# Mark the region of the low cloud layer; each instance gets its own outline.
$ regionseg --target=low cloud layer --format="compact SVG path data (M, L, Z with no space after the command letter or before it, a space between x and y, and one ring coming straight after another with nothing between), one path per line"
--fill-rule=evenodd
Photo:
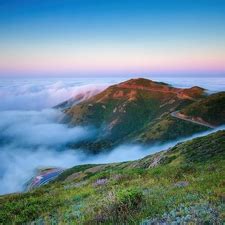
M39 110L47 108L52 107L64 101L77 96L78 95L82 95L85 99L98 93L107 87L108 85L107 83L93 84L87 84L76 82L69 84L64 81L55 81L52 83L44 82L44 80L27 81L22 80L18 80L18 83L15 83L3 84L2 87L0 85L0 110Z
M0 166L0 194L12 192L21 190L24 182L29 178L36 168L40 167L53 166L68 167L78 163L72 155L68 154L67 145L81 140L85 140L92 137L96 131L88 127L69 127L66 125L59 122L63 115L59 112L52 109L36 111L6 111L0 112L0 157L1 161Z
M61 79L55 78L21 78L15 79L17 78L0 79L0 110L39 110L55 106L56 105L77 95L81 94L87 97L95 94L101 91L110 85L129 79L128 77L121 78L117 77L113 78L108 77L104 78L65 78ZM186 88L197 85L209 90L211 92L220 91L224 91L225 87L225 78L219 78L221 79L198 77L199 78L187 77L171 77L149 76L149 79L165 82L178 87Z
M3 142L10 143L10 145L31 147L38 146L44 146L49 147L53 146L58 149L65 145L69 143L78 141L89 137L91 132L90 133L90 128L78 127L69 127L65 124L59 123L60 119L64 116L61 112L51 109L46 110L36 111L8 111L0 112L1 121L0 122L0 132L1 130L0 139Z

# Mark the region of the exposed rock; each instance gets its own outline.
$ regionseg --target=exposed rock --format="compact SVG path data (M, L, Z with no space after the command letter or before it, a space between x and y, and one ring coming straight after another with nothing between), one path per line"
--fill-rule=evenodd
M149 168L155 167L160 164L160 162L164 157L164 155L162 154L158 154L160 155L157 155L153 158L151 164L150 162Z

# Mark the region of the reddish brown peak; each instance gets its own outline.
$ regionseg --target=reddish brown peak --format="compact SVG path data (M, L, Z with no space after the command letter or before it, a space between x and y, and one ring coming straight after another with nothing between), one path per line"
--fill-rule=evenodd
M151 91L159 91L166 92L171 91L175 92L181 90L179 89L175 88L167 84L162 82L158 82L142 78L137 78L139 79L132 79L121 83L117 85L114 86L116 87L123 88L134 89L132 90L139 89Z
M193 87L186 89L185 88L183 92L191 97L195 98L196 97L200 97L204 95L205 93L205 89L202 88L197 86L193 86Z
M119 84L117 85L120 86L132 86L132 87L136 86L140 88L141 87L152 87L156 86L158 87L162 86L166 86L168 87L169 85L165 83L161 82L158 82L151 80L143 78L137 78L135 79L131 79L126 81Z
M198 86L194 86L190 88L189 89L189 90L198 91L205 91L205 89Z
M91 98L90 100L94 100L98 102L101 102L106 101L109 99L125 99L132 100L136 99L137 95L139 91L144 91L147 93L153 93L157 92L162 94L163 95L172 94L176 95L179 99L188 99L193 100L194 98L198 98L202 96L204 92L204 89L197 87L193 87L188 89L176 88L162 82L157 82L150 80L142 78L139 78L135 79L131 79L127 81L108 87L108 88L99 94Z
M142 78L139 78L135 79L131 79L114 86L115 87L125 88L138 89L142 89L154 91L170 92L183 93L193 97L196 96L201 95L204 93L205 89L202 88L197 86L194 86L190 88L185 89L179 88L174 87L166 83L153 81L148 79Z

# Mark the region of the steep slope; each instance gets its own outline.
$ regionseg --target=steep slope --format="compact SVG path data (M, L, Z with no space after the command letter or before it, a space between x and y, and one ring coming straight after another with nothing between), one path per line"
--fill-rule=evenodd
M197 121L205 121L205 122L216 126L220 125L225 124L225 92L218 92L220 93L213 94L204 99L203 99L192 104L188 106L181 110L181 114L182 114L187 117L193 118Z
M77 166L62 173L55 182L28 193L20 194L16 194L0 197L0 224L21 224L25 223L52 224L143 224L222 224L225 220L225 207L224 203L225 191L225 131L218 131L216 133L179 144L169 150L160 152L132 162L128 162L99 165L87 165Z
M185 89L171 87L170 85L141 78L137 79L132 79L116 85L111 86L104 91L85 101L84 101L64 111L69 116L71 124L80 125L89 125L94 126L100 129L100 135L95 142L98 149L101 148L101 144L110 146L110 144L120 143L129 140L140 139L141 133L144 130L149 128L165 119L171 112L183 107L194 102L195 101L204 97L204 91L202 88L196 87ZM205 129L200 126L191 125L191 132L187 132L188 134L194 132ZM174 136L175 139L180 136L180 133ZM152 138L150 141L154 141L156 139ZM172 123L177 122L174 119Z

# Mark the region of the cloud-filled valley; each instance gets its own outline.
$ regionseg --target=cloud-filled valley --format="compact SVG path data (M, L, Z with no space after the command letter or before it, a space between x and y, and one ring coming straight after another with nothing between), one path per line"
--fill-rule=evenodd
M47 167L58 167L67 168L75 165L89 163L102 163L115 162L138 159L152 153L168 148L183 140L179 140L162 145L149 146L133 145L121 145L109 153L93 156L85 154L85 151L70 149L68 144L87 139L96 134L97 130L87 127L71 127L60 122L63 116L62 112L51 107L74 96L81 94L86 97L93 95L104 89L110 82L103 82L99 85L89 83L87 84L78 82L73 84L60 82L47 83L43 80L37 84L28 84L33 82L31 81L26 82L2 85L0 88L0 96L2 99L0 103L0 190L0 194L10 193L23 190L23 185L34 173L36 168ZM205 132L198 135L204 135L209 132ZM217 129L224 129L223 126Z

